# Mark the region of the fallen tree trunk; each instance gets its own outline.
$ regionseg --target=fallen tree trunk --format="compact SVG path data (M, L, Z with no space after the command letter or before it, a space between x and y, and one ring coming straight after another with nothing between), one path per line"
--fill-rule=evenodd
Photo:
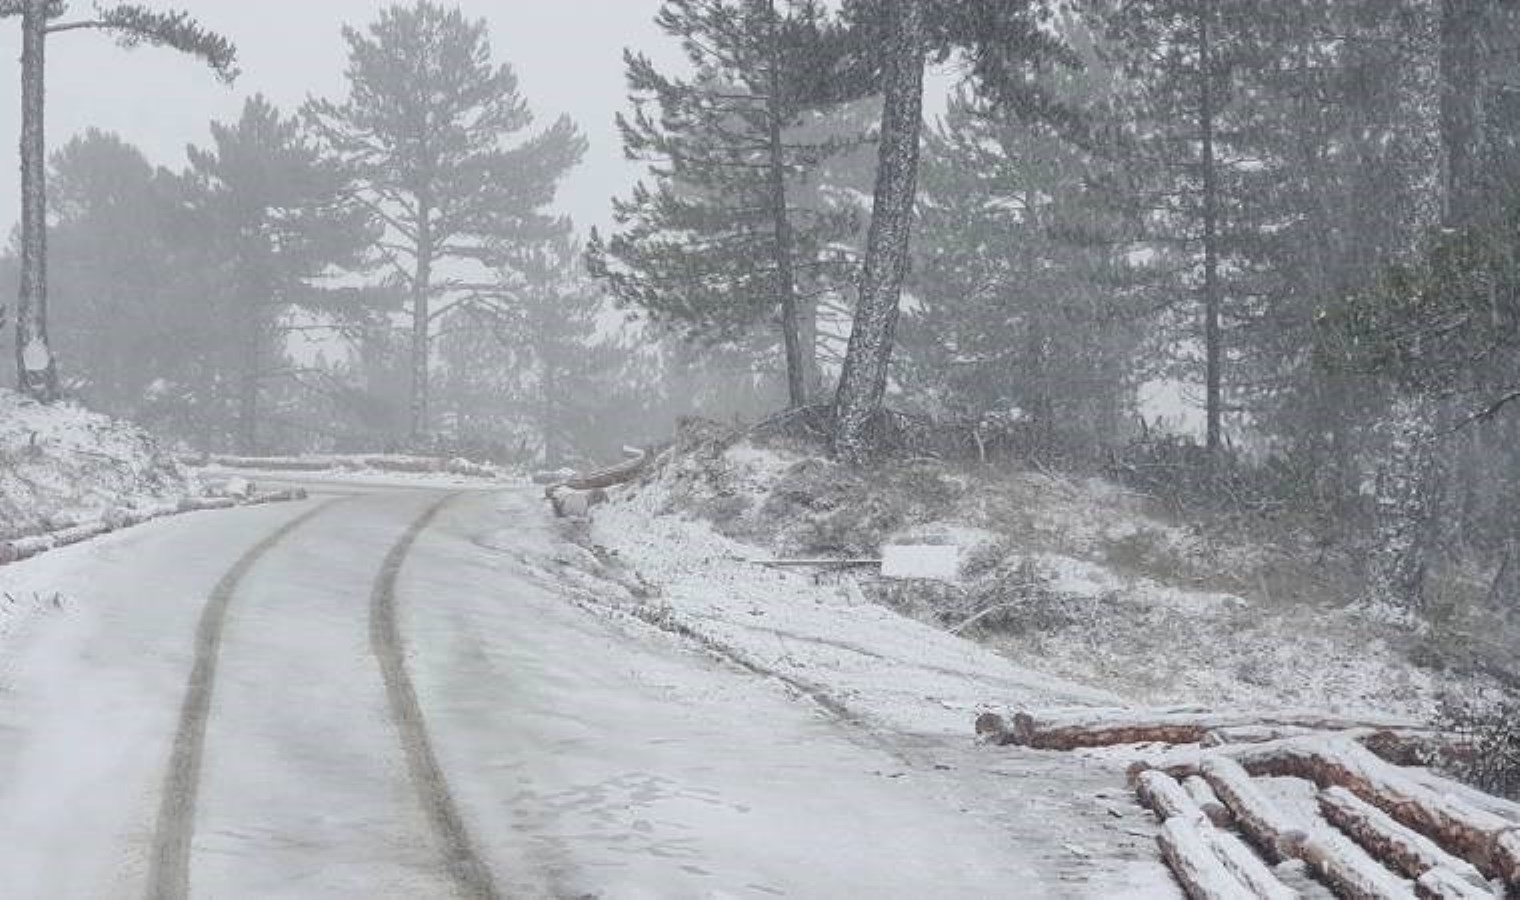
M1180 836L1167 859L1179 881L1191 896L1195 891L1188 886L1198 872L1212 868L1195 860L1182 860L1179 855L1204 851L1213 853L1231 878L1246 889L1247 895L1263 900L1289 900L1298 896L1275 877L1263 861L1233 835L1216 829L1208 816L1183 786L1160 771L1143 772L1136 785L1137 795L1167 823L1181 820L1191 828L1192 834Z
M1141 801L1163 819L1180 818L1193 822L1210 824L1207 816L1177 781L1165 773L1157 770L1150 770L1140 774L1135 785L1137 795Z
M1417 723L1390 719L1351 719L1307 711L1280 711L1261 713L1219 713L1188 708L1180 710L1102 709L1047 712L1016 712L1008 732L1008 742L1038 749L1066 750L1137 743L1200 744L1213 732L1217 743L1231 743L1227 736L1243 737L1248 731L1272 739L1272 732L1293 729L1317 732L1368 729L1420 730Z
M1196 775L1185 777L1182 783L1184 789L1196 804L1216 827L1225 828L1233 824L1233 818L1225 804L1219 798L1207 781Z
M1296 850L1305 838L1305 833L1298 823L1273 804L1252 782L1248 773L1231 759L1221 757L1204 760L1200 771L1219 798L1229 809L1240 830L1274 862L1298 857Z
M1380 809L1366 802L1344 787L1336 785L1323 789L1318 796L1320 810L1329 822L1339 828L1370 853L1410 878L1416 879L1433 870L1446 870L1476 884L1483 884L1483 878L1476 868L1466 861L1452 856L1426 837L1402 825Z
M1475 886L1461 876L1446 869L1433 869L1422 875L1415 883L1416 896L1422 900L1495 900L1496 895L1491 889Z
M1166 862L1191 900L1238 900L1247 895L1247 887L1230 873L1223 861L1203 839L1196 824L1180 817L1165 820L1157 840Z
M603 489L627 482L637 477L649 463L650 457L647 452L640 451L640 455L615 465L576 476L564 482L564 486L574 490L585 491Z
M1250 725L1228 726L1212 729L1206 732L1198 742L1205 747L1212 747L1230 744L1257 743L1313 733L1314 729L1302 726L1254 724Z

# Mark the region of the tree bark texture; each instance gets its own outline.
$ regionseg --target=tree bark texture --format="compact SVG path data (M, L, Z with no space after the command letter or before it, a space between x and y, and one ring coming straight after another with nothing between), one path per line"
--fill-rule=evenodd
M759 0L768 28L768 86L766 94L766 116L768 135L768 182L774 234L773 261L775 268L775 287L781 315L789 407L796 408L806 405L808 398L793 263L793 237L787 201L785 148L783 142L783 107L779 24L773 0Z
M835 403L834 452L839 459L856 464L864 462L871 452L871 427L882 406L898 316L901 287L907 269L916 186L922 111L924 48L921 0L890 0L884 5L891 24L885 79L885 93L874 200L865 261L852 328Z
M29 0L23 11L21 174L22 187L21 274L16 317L18 388L28 396L49 403L59 397L58 375L47 335L46 144L45 139L45 53L47 0Z

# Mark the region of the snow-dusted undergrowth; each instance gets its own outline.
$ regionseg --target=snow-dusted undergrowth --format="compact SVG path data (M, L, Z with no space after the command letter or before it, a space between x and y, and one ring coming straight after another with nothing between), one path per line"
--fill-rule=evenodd
M10 390L0 389L0 538L64 526L96 518L109 508L161 502L185 495L194 487L188 477L144 430L68 403L41 405Z
M1137 703L1197 703L1215 706L1312 707L1429 717L1453 681L1409 662L1399 625L1357 613L1334 599L1299 550L1224 540L1148 513L1145 500L1108 483L1027 471L969 471L923 460L894 463L868 474L851 472L787 442L740 440L712 425L689 429L641 482L618 489L594 513L590 538L654 585L652 602L674 625L743 652L766 668L809 684L833 685L852 705L903 728L966 728L976 707L1101 702L1101 693L1070 687L1082 683ZM961 577L951 584L766 569L745 560L777 556L870 555L887 542L952 543L961 547Z

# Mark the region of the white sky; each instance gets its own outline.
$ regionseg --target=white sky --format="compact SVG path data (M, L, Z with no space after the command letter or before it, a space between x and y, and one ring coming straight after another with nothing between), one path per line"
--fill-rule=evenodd
M142 149L154 163L181 169L187 144L208 144L210 120L235 120L245 97L260 91L289 113L310 95L343 97L346 54L339 30L343 24L367 25L387 2L372 0L146 0L156 8L184 8L237 43L243 73L234 86L224 86L201 63L160 48L119 49L106 35L89 32L59 34L49 41L48 138L51 150L91 125L116 132ZM660 61L679 59L679 49L651 23L660 0L456 0L469 16L488 19L496 60L514 65L522 91L542 126L563 112L577 122L591 144L582 165L564 181L558 206L582 228L608 222L609 196L624 192L638 175L638 168L624 160L612 119L626 105L621 50L632 45ZM19 26L14 19L0 20L0 57L14 61L0 69L0 153L17 146L19 116ZM7 233L18 217L18 165L0 164L0 234ZM73 0L73 14L91 11L88 0Z

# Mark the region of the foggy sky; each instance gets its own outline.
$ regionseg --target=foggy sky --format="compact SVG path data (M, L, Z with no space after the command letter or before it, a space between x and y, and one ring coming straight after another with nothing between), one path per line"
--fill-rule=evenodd
M231 88L218 81L204 64L164 48L121 49L104 33L72 32L52 36L48 43L48 140L50 152L90 125L115 132L139 147L154 164L183 168L186 144L209 145L209 121L236 121L245 97L261 91L288 114L309 96L344 97L346 48L339 31L343 24L367 25L388 2L377 0L147 0L156 9L184 8L237 43L242 75ZM511 63L539 127L563 113L575 120L590 141L584 161L563 183L557 209L572 216L581 230L609 221L609 196L623 192L637 177L639 168L625 160L611 118L626 105L621 55L624 45L642 50L658 61L678 60L679 49L651 23L660 0L457 0L468 16L487 19L496 61ZM0 55L14 62L0 70L0 151L9 155L0 166L0 225L8 233L19 217L17 145L20 125L19 20L0 20ZM88 0L73 0L70 18L91 12Z

